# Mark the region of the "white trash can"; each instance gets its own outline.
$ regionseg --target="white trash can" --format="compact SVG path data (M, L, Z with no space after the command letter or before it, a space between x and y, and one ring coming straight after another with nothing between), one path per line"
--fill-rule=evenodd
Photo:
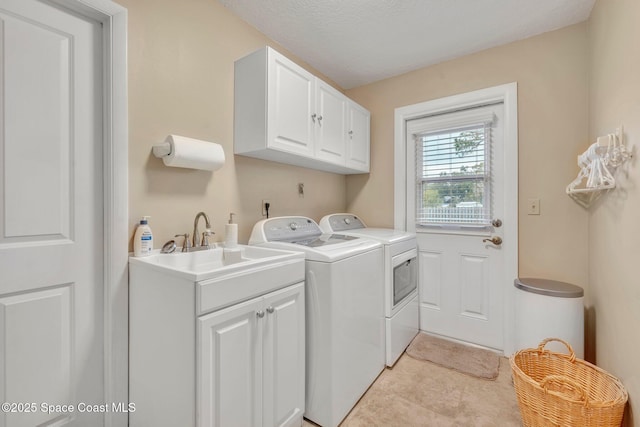
M581 287L568 283L545 279L535 278L519 278L514 280L514 285L517 289L515 299L515 345L516 351L527 348L536 348L543 339L552 337L561 339L569 343L573 348L577 357L584 360L584 292ZM550 342L545 348L556 352L567 353L566 347L558 342Z

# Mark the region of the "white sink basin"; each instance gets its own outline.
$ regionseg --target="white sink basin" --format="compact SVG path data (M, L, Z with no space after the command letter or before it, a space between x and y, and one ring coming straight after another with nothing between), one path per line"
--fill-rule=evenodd
M218 277L228 274L237 273L264 265L277 262L298 259L304 259L304 253L293 252L252 246L239 245L233 250L227 250L219 248L190 252L178 252L170 254L163 254L156 250L152 255L145 257L131 257L129 262L137 265L144 266L193 281L199 281Z

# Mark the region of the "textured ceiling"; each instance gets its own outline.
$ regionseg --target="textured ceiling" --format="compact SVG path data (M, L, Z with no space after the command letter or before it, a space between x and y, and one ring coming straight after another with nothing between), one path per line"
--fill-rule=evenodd
M217 0L244 20L330 78L345 89L352 88L454 58L584 21L588 17L596 0Z

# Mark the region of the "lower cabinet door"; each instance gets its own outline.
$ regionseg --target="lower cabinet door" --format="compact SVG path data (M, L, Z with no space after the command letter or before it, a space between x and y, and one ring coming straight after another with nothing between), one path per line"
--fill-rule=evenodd
M264 325L263 376L263 426L268 427L300 425L304 411L305 397L305 307L304 284L302 283L268 294L264 299L265 320Z
M197 355L197 423L198 427L257 426L262 425L262 363L263 317L263 298L257 298L198 318L197 324L199 341Z

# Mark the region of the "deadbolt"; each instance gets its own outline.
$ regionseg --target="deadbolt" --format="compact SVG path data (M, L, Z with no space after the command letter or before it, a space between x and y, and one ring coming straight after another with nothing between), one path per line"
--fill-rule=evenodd
M497 236L492 236L494 237L490 238L483 239L483 242L489 242L497 246L502 244L503 241L501 237Z
M498 228L502 226L502 221L499 219L493 219L491 223L493 227Z

